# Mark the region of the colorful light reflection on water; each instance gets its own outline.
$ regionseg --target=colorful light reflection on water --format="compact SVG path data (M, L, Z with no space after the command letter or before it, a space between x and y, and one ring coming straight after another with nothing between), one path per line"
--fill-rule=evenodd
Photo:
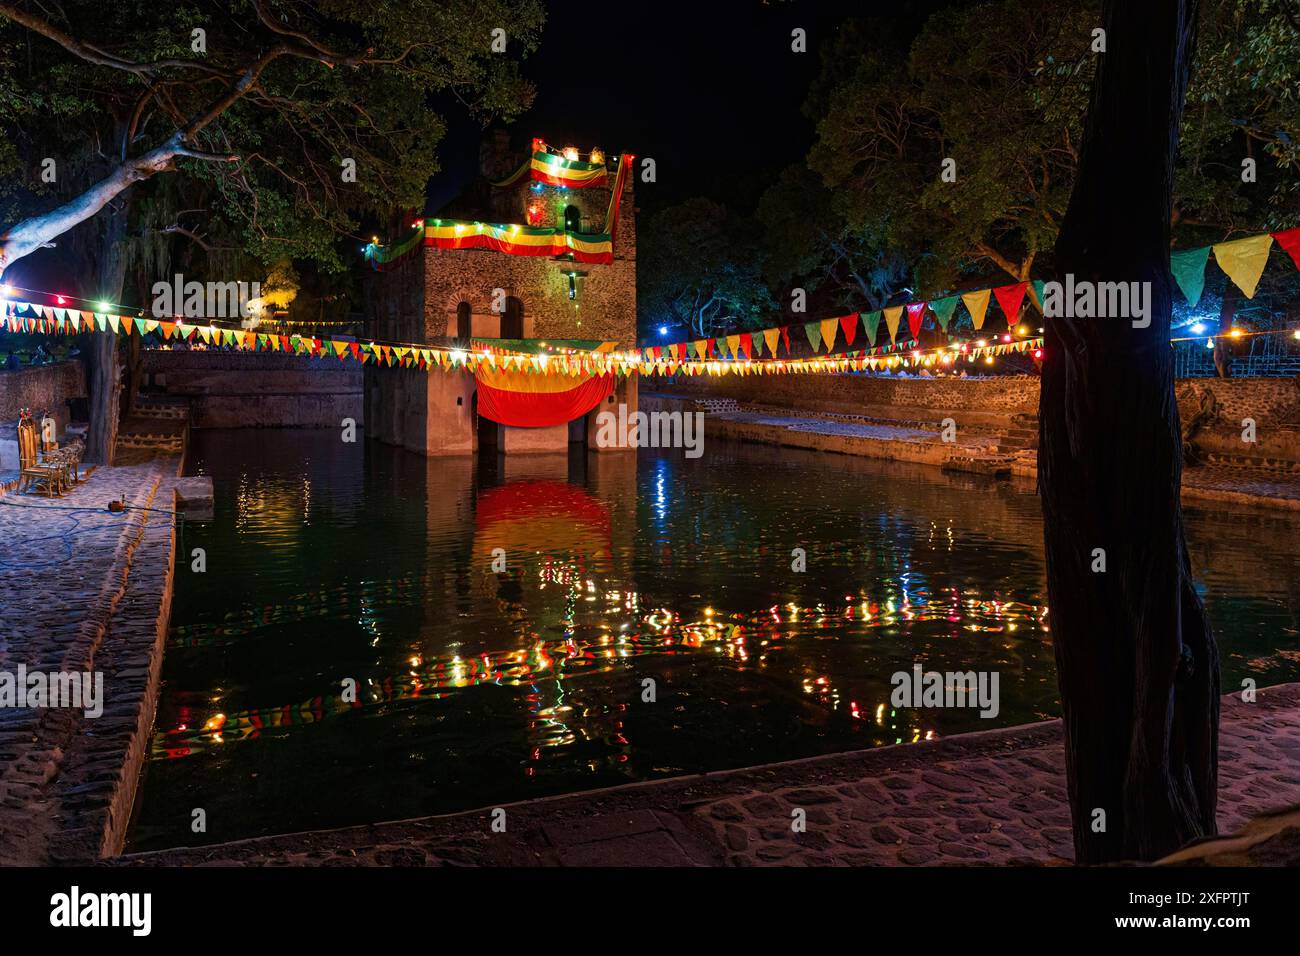
M217 520L187 531L186 548L205 547L209 571L195 576L180 568L155 739L132 841L144 848L415 816L644 779L916 740L1055 716L1057 704L1043 583L1038 505L1029 488L987 484L909 466L765 448L714 446L697 462L665 454L488 463L425 460L381 445L343 446L334 435L292 432L198 434L195 462L217 485ZM1225 652L1225 684L1246 675L1266 683L1300 676L1294 522L1191 510L1192 551ZM993 722L963 710L893 709L889 676L918 662L937 670L998 670L1002 710ZM208 810L209 832L191 834L189 812L198 805ZM805 551L806 572L791 570L793 549ZM655 681L655 703L645 701L647 679Z

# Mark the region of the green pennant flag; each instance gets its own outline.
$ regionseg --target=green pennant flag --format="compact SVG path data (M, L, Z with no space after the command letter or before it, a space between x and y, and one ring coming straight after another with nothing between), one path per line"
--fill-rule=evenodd
M762 351L762 332L754 332L751 336L751 347L753 351L753 358L761 357Z
M1034 291L1034 305L1042 315L1044 310L1045 280L1032 280L1031 285Z
M878 326L882 313L878 310L867 313L859 313L865 333L871 346L875 347Z
M946 332L949 323L954 312L960 297L956 294L945 298L930 301L929 305L942 329Z
M686 350L689 357L693 359L698 359L698 354L693 340L686 343Z
M813 352L815 353L819 350L821 343L820 323L816 322L812 322L804 324L805 332Z
M1202 248L1170 253L1170 267L1174 278L1190 305L1195 306L1203 293L1206 265L1212 247L1207 246Z
M146 332L146 324L144 319L138 317L134 319L134 324L139 335L143 336Z

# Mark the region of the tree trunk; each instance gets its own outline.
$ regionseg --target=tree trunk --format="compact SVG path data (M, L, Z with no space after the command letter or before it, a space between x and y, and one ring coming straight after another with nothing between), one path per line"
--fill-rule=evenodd
M1181 448L1169 334L1172 306L1169 242L1173 164L1194 39L1196 0L1105 0L1106 53L1100 54L1074 190L1056 247L1056 269L1081 281L1150 282L1150 325L1137 329L1129 318L1047 318L1040 406L1039 476L1053 639L1066 733L1067 773L1077 861L1083 863L1159 858L1193 838L1215 833L1219 675L1217 650L1192 580L1180 506Z
M113 465L119 422L122 374L117 335L111 331L91 333L88 392L90 419L85 456L86 461L108 466ZM120 301L125 275L125 261L120 244L126 234L131 206L124 195L111 209L105 223L99 276L101 295L112 303Z
M1227 337L1233 326L1237 301L1237 290L1235 284L1225 277L1225 287L1220 311L1218 337L1214 340L1213 359L1217 374L1221 378L1231 377L1231 340Z

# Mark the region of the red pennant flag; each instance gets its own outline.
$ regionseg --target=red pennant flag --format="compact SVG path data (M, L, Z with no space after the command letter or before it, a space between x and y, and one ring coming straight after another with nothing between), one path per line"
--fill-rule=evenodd
M1019 311L1028 287L1028 281L994 288L992 291L1004 313L1009 327L1014 326L1018 319Z
M839 323L844 335L846 347L852 345L855 337L858 324L858 313L855 312L840 318Z
M705 355L706 358L710 358L714 357L716 346L716 338L709 338L706 340Z
M926 305L925 301L920 303L913 303L906 306L910 336L914 340L918 340Z
M1274 240L1289 254L1296 266L1300 270L1300 227L1283 231L1271 233Z
M355 342L349 343L349 348L354 359L360 359L360 348L359 343Z
M738 347L744 352L746 359L753 359L753 350L752 333L741 333Z
M788 327L781 327L780 331L781 335L781 339L785 347L788 356L790 353L790 344Z

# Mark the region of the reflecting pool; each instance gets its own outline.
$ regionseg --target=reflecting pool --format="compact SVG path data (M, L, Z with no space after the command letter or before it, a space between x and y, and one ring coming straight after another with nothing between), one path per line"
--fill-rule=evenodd
M992 483L919 466L714 441L693 461L676 451L433 461L370 441L345 445L333 431L196 431L189 472L213 476L216 520L184 530L156 730L130 843L137 850L434 814L671 775L750 765L1048 719L1058 711L1045 590L1039 507L1031 484ZM1193 561L1222 650L1225 687L1300 679L1300 520L1263 510L1187 505ZM997 718L983 720L974 709L892 709L890 676L918 664L936 671L997 671L1001 698ZM206 810L207 833L191 833L192 809ZM203 549L206 571L191 571L193 549Z

